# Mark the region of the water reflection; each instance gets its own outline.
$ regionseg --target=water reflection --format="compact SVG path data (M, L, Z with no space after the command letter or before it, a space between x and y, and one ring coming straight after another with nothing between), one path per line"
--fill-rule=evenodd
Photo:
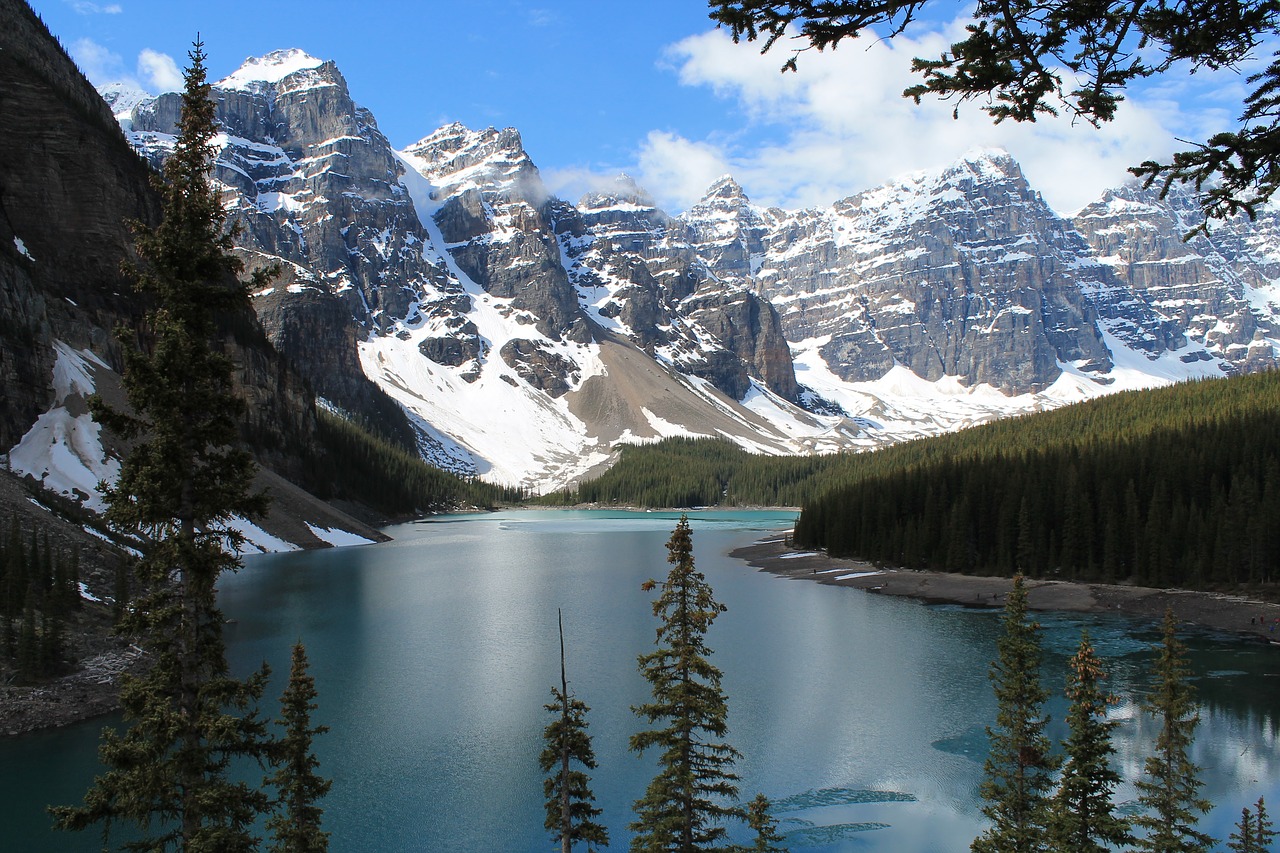
M654 772L652 762L630 753L626 743L639 724L629 708L649 698L635 656L653 647L655 624L641 581L666 574L664 544L676 514L528 512L451 518L399 528L397 541L370 547L257 558L222 590L234 669L243 673L265 658L282 674L294 639L306 641L320 695L317 719L334 730L317 745L324 769L335 781L326 805L333 851L541 851L547 849L537 758L550 688L559 679L556 609L564 608L571 688L593 708L588 718L600 767L592 784L617 849L627 848L630 807ZM745 799L760 790L776 802L793 851L900 853L965 849L982 827L976 797L994 705L987 676L999 622L998 611L924 605L757 573L724 555L790 517L720 513L694 518L696 560L728 609L708 637L730 698L730 741L745 755L738 768ZM1275 734L1275 651L1200 633L1189 636L1203 709L1194 758L1204 767L1205 795L1218 805L1205 828L1225 840L1242 807L1261 795L1280 803L1280 745ZM48 836L42 804L76 800L92 774L96 723L36 739L0 742L0 801L31 850L96 850L95 840ZM1118 764L1131 781L1140 772L1155 731L1137 709L1155 629L1106 616L1084 619L1045 615L1045 683L1057 696L1084 623L1111 670L1110 688L1127 699L1116 707ZM1064 735L1065 699L1053 699L1051 737ZM1120 790L1122 800L1137 797L1130 780Z

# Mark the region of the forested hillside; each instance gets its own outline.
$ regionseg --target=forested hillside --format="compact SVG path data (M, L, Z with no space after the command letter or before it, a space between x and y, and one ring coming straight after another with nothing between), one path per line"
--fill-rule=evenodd
M1273 372L1221 381L1190 383L1156 391L1128 394L871 455L850 480L808 501L795 530L798 544L827 548L832 555L854 556L914 568L1004 574L1021 571L1030 575L1186 587L1271 583L1280 553L1280 529L1273 523L1280 509L1280 440L1275 429L1280 411L1280 375Z
M673 437L653 444L624 446L616 464L596 479L580 484L576 491L563 492L548 496L547 501L613 504L649 507L738 506L799 506L803 498L814 493L813 480L841 457L829 456L797 457L777 457L748 454L728 439Z
M517 503L525 496L521 490L462 478L429 465L417 455L359 425L319 409L315 445L306 455L306 470L302 478L303 485L323 500L352 502L393 518L402 518L466 507L491 508L499 504Z
M1270 372L1221 380L1191 382L1153 391L1130 392L1041 414L1011 419L865 454L801 458L753 457L725 441L672 439L654 445L625 448L618 464L599 479L580 486L579 501L657 506L728 505L803 505L795 539L804 546L915 568L987 573L1024 573L1073 579L1126 580L1165 587L1272 582L1280 549L1280 463L1280 374Z

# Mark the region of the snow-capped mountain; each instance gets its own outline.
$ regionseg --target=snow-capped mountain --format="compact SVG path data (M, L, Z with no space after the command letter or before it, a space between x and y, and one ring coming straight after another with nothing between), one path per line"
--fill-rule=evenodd
M1175 194L1167 202L1134 187L1119 189L1071 221L1055 216L1004 152L976 151L946 169L906 176L821 209L790 211L757 207L731 177L721 178L690 211L671 217L628 177L573 204L551 195L516 131L443 126L402 151L394 151L368 111L356 105L335 65L291 49L252 59L213 88L223 129L217 171L230 208L245 225L239 245L251 265L280 263L285 274L254 300L268 335L333 407L368 418L382 393L397 401L424 456L446 468L543 490L562 486L607 462L617 442L680 434L727 435L753 451L795 453L872 446L1131 387L1274 366L1278 339L1273 283L1280 252L1274 220L1226 225L1208 239L1182 244L1194 203ZM178 96L164 95L116 111L134 146L158 162L171 145Z
M1100 262L1112 268L1118 279L1169 320L1194 344L1238 369L1251 370L1275 367L1275 342L1280 332L1280 216L1268 209L1253 222L1243 217L1213 224L1208 233L1186 242L1183 237L1203 220L1192 194L1180 185L1172 187L1164 200L1155 189L1142 189L1137 183L1106 192L1101 200L1084 208L1072 222L1086 239ZM1194 345L1188 355L1200 352Z
M99 524L85 526L71 503L95 510L103 507L96 485L117 475L121 450L118 441L91 418L87 399L95 393L117 406L124 398L117 371L122 360L114 330L140 327L143 306L120 267L132 241L129 222L156 223L162 207L148 168L133 152L120 127L148 97L113 86L108 106L22 0L0 0L0 87L6 94L0 101L0 182L4 189L5 216L0 218L0 465L6 516L27 531L41 530L68 549L82 546L94 592L109 594L111 577L104 539L130 547ZM263 339L252 314L227 317L238 327L226 350L238 366L234 382L253 410L252 429L263 465L257 485L277 498L273 511L257 525L239 524L254 545L264 549L311 547L375 538L380 535L287 481L307 463L300 456L315 439L315 401L301 380ZM43 485L44 492L27 492L18 481Z
M294 50L252 60L213 87L223 133L216 175L226 188L229 209L246 224L239 242L250 264L282 263L285 277L255 297L257 310L276 346L296 363L321 395L339 409L367 415L360 381L368 377L407 411L423 455L446 468L537 488L560 486L609 459L618 438L644 439L682 432L734 435L749 446L774 452L801 452L793 437L738 402L751 390L751 374L783 376L781 384L763 379L765 409L784 407L800 432L822 434L842 424L838 417L822 421L768 392L770 383L795 396L789 356L773 309L745 288L729 296L718 282L680 310L705 274L691 270L668 283L644 281L655 307L644 319L644 341L607 317L602 295L622 287L606 263L590 268L567 253L606 255L608 239L590 232L575 208L551 197L515 132L447 126L400 152L393 152L370 115L353 103L337 67ZM130 136L138 148L158 163L171 146L179 102L172 93L140 104L130 116ZM767 371L753 371L756 359L772 365Z

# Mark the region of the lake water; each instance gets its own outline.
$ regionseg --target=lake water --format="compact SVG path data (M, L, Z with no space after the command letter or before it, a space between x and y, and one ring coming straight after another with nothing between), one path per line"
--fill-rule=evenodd
M653 647L656 624L642 581L666 576L665 544L678 514L523 511L442 518L390 530L397 540L377 546L254 557L222 590L233 670L243 673L265 658L283 675L294 639L306 642L320 695L316 720L333 728L317 745L323 771L335 781L325 804L333 851L436 851L521 853L554 849L545 832L538 756L551 687L559 683L556 608L564 611L570 688L592 708L588 717L599 766L592 785L617 851L627 849L632 806L653 774L653 763L626 750L639 721L629 709L649 697L635 658ZM708 636L730 700L730 741L744 756L738 767L744 801L760 790L774 800L792 851L903 853L964 850L983 827L976 793L994 704L987 676L998 628L999 611L933 606L762 574L727 556L729 550L790 526L788 513L700 513L692 515L696 562L727 608ZM1280 650L1203 632L1188 632L1203 714L1194 753L1215 809L1201 826L1224 840L1243 807L1264 795L1280 811ZM67 730L0 742L0 851L95 851L97 838L48 833L43 805L78 801L92 776L99 720ZM1125 698L1116 708L1118 764L1129 781L1137 776L1156 730L1134 705L1157 634L1154 626L1104 617L1040 616L1046 630L1046 684L1060 692L1064 665L1086 623L1112 671L1111 689ZM1065 704L1055 699L1053 736L1061 737ZM1137 796L1128 782L1118 794L1126 802ZM273 709L283 676L269 690Z

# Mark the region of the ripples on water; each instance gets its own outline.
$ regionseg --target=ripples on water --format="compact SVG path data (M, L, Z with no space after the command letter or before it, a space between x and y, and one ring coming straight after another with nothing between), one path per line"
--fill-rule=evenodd
M592 707L588 717L599 766L591 783L617 850L626 849L631 806L653 774L652 755L641 759L626 748L639 723L629 708L649 698L635 658L653 646L652 594L639 589L645 579L666 575L665 542L679 513L588 513L556 511L444 517L396 529L397 541L370 547L256 558L223 588L232 666L241 673L267 658L279 673L287 672L289 645L305 640L320 694L316 721L333 727L316 748L335 785L325 804L334 853L413 851L532 853L548 850L537 759L551 686L559 682L556 610L564 608L571 689ZM743 798L769 795L795 853L922 853L965 849L982 827L976 796L994 704L987 678L1000 611L924 605L755 572L724 555L788 524L792 514L716 513L693 515L696 561L728 608L707 637L729 696L729 741L744 754L738 768ZM1280 756L1274 723L1277 651L1193 633L1191 641L1203 718L1194 757L1204 768L1205 794L1221 805L1205 828L1224 839L1241 808L1263 795L1280 803ZM6 841L25 838L18 850L95 851L97 838L49 835L43 804L73 800L92 775L97 722L30 741L0 742L0 802L5 802ZM1082 624L1112 671L1110 689L1126 697L1111 713L1117 721L1117 765L1130 780L1138 774L1154 732L1137 708L1155 629L1114 618L1036 614L1045 629L1045 685L1060 694L1065 660L1076 651ZM1061 737L1066 700L1053 699L1051 736ZM1128 781L1117 799L1137 799Z

